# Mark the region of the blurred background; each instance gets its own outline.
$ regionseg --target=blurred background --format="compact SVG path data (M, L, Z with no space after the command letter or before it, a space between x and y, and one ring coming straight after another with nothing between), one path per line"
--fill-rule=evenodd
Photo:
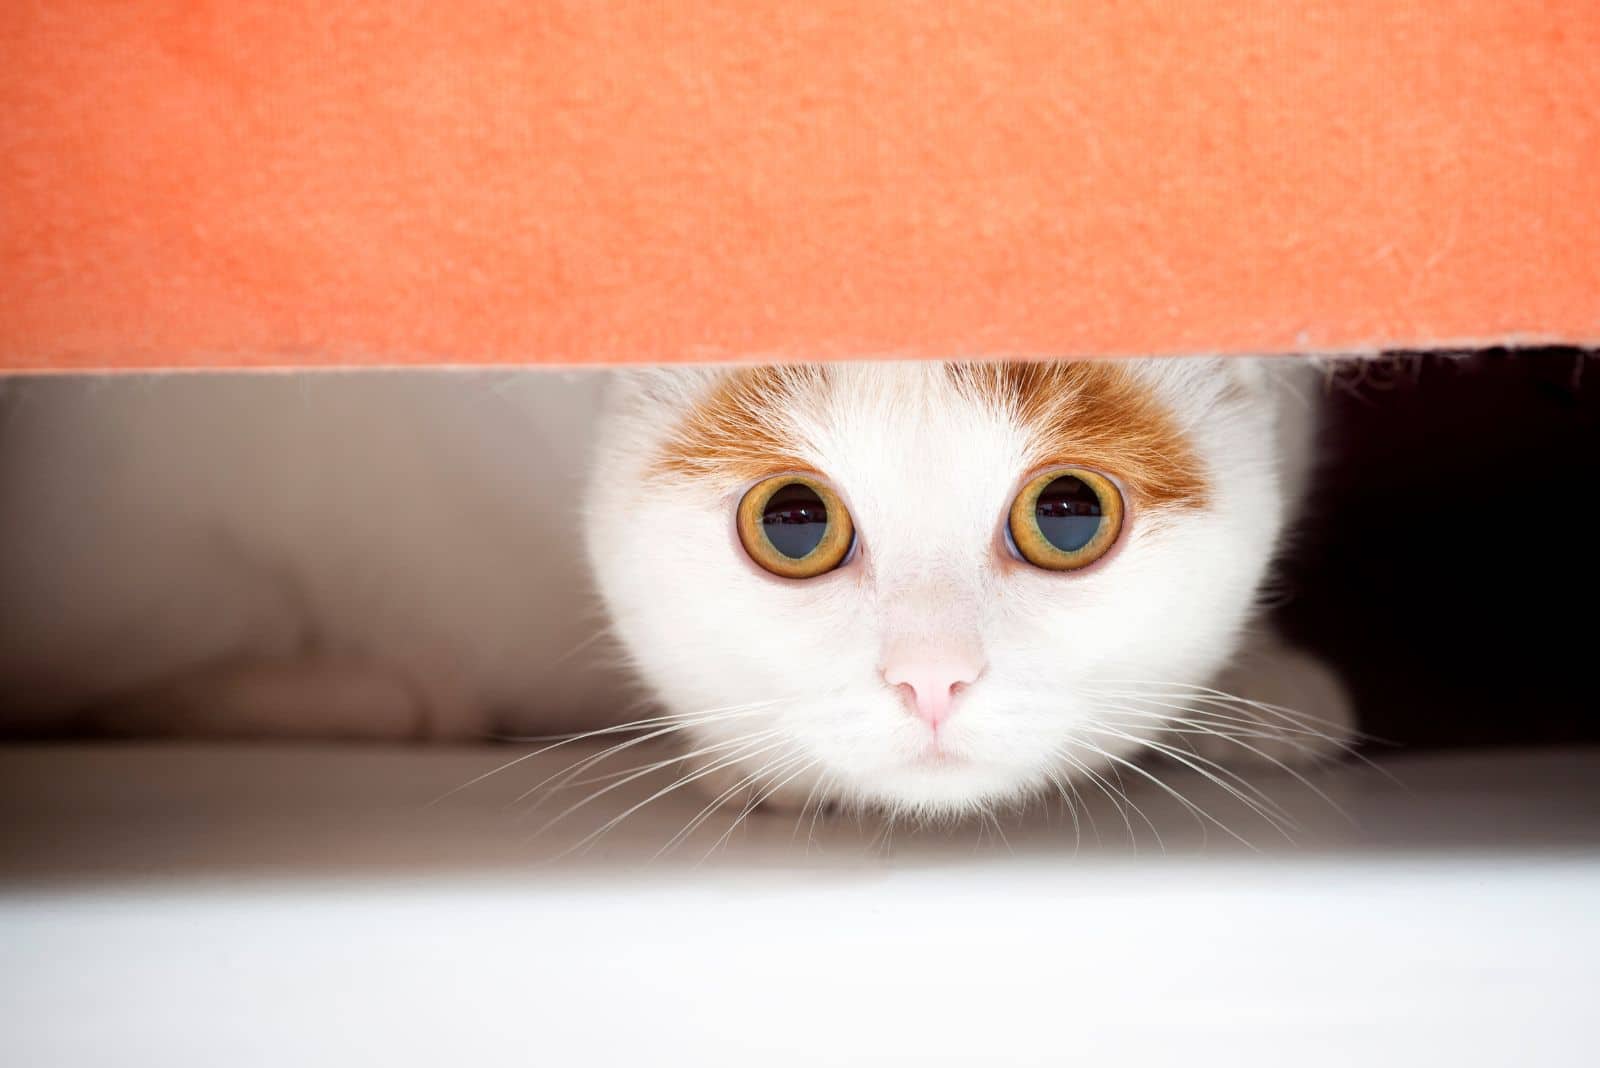
M1339 664L1355 694L1364 730L1409 748L1600 742L1594 694L1596 634L1592 615L1600 590L1595 494L1600 484L1600 357L1575 349L1390 357L1333 379L1324 431L1325 460L1304 522L1282 572L1284 593L1275 611L1291 636Z

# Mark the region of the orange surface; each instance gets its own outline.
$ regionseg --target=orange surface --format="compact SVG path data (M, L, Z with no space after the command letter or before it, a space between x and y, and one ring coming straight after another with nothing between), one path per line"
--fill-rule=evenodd
M1550 339L1600 344L1600 3L1595 0L1213 0L1209 3L973 0L659 3L297 0L15 0L0 7L0 367L53 367L517 361L596 362L705 358L1316 350Z

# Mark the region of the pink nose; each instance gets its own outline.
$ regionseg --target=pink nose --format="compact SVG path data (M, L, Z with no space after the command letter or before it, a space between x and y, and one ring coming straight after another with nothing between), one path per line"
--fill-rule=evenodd
M976 680L984 668L982 660L975 656L963 654L897 657L882 669L885 682L901 689L911 710L935 730L952 714L955 697L962 689Z

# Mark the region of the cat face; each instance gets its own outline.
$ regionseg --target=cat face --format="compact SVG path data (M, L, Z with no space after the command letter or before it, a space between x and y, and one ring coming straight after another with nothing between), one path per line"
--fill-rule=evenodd
M717 781L907 811L951 812L1018 798L1134 750L1160 723L1116 698L1131 685L1203 684L1233 649L1283 521L1272 370L1264 361L1163 360L1034 364L849 364L820 367L661 370L621 376L611 397L587 504L587 551L622 644L640 674L696 742L696 763Z

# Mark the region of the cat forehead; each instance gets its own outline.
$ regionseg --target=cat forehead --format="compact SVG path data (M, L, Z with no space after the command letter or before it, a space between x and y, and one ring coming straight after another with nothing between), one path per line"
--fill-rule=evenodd
M787 470L816 470L828 476L830 463L862 456L949 454L1032 469L1061 464L1090 466L1118 477L1140 505L1149 508L1201 508L1207 504L1208 488L1197 449L1155 383L1124 363L1088 360L1056 362L849 364L738 368L709 376L683 399L683 406L656 447L650 470L658 478L704 482L723 490ZM1010 482L1024 471L994 471L995 477Z

